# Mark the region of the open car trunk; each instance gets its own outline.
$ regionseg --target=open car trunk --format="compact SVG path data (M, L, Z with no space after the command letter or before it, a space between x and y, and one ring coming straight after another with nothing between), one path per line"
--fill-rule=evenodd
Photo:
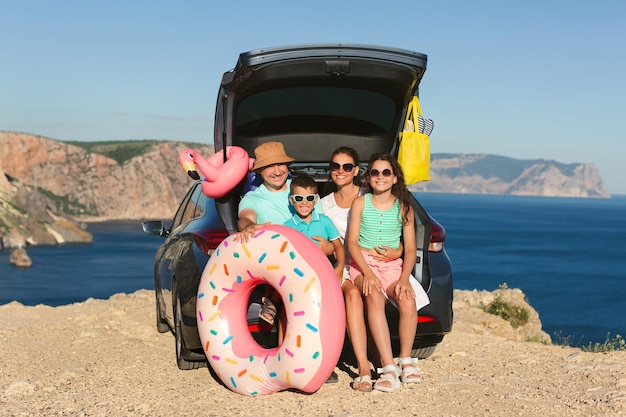
M373 152L394 152L408 101L412 95L417 95L419 83L426 68L426 55L404 50L354 45L311 45L307 46L261 49L241 54L235 69L224 74L217 103L215 125L215 149L220 150L226 145L242 146L253 157L256 146L267 141L279 141L283 143L287 153L299 163L327 164L330 154L337 146L348 146L357 150L362 161L366 161Z

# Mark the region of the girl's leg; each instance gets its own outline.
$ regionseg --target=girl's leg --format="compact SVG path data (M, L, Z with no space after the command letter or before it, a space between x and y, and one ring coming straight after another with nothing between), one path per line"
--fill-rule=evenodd
M417 326L417 314L415 300L414 298L408 298L404 297L400 300L396 299L394 291L395 285L391 285L387 291L388 297L395 302L399 312L399 325L400 357L408 357L411 355L412 347L414 342Z
M392 375L393 379L379 379L376 384L376 387L392 390L396 388L394 381L397 376L395 370L391 345L390 334L385 312L385 306L387 299L382 292L375 292L365 297L368 314L368 322L371 334L379 354L382 367L388 369L383 373Z
M361 293L351 280L346 280L342 286L344 296L346 312L346 320L348 332L357 363L358 371L358 376L352 380L352 388L357 391L368 392L372 390L372 385L370 365L367 354L367 330L365 324L363 299Z
M399 357L407 362L402 364L402 369L413 367L411 374L403 374L403 377L411 380L421 378L419 374L419 369L415 367L415 362L411 362L406 358L411 358L411 354L417 327L417 313L415 299L403 297L399 301L395 296L395 285L391 285L388 289L388 297L393 300L397 306L399 313L399 334L400 348Z
M363 299L359 290L352 281L346 280L342 286L345 303L346 313L346 320L348 332L357 363L359 376L371 375L370 366L367 354L367 332L365 324Z

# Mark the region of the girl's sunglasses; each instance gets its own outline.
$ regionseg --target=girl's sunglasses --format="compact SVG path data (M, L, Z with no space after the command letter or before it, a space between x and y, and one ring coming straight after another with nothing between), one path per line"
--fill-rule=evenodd
M385 177L389 177L392 175L392 171L390 169L386 169L382 170L382 172L377 169L372 169L370 172L370 176L373 177L377 177L382 173L383 176Z
M313 202L317 198L317 194L313 194L305 195L294 194L292 197L293 198L295 202L302 202L305 198L307 202Z
M355 165L351 163L347 163L342 165L338 163L334 162L330 162L330 167L331 171L337 171L341 168L346 172L352 171L355 166Z

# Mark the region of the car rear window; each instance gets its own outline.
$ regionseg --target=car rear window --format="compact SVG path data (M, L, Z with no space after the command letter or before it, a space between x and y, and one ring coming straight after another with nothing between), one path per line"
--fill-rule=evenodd
M235 134L240 137L256 137L272 135L306 133L331 133L367 136L379 136L387 134L394 127L394 119L396 112L395 103L390 97L378 92L359 89L315 86L274 89L249 95L240 101L236 110L235 125Z

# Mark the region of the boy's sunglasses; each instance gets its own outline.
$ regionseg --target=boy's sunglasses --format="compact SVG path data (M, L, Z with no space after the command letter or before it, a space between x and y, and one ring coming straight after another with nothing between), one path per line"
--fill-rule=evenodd
M294 194L292 197L293 198L295 202L302 202L305 198L307 202L313 202L317 198L317 194L313 194L305 195Z
M352 171L355 166L355 165L351 163L347 163L342 165L338 163L334 162L330 162L330 167L331 171L337 171L341 168L346 172Z
M382 170L382 172L376 169L372 169L370 172L370 176L373 177L377 177L382 173L383 176L385 177L389 177L392 175L392 171L390 169L386 169Z

